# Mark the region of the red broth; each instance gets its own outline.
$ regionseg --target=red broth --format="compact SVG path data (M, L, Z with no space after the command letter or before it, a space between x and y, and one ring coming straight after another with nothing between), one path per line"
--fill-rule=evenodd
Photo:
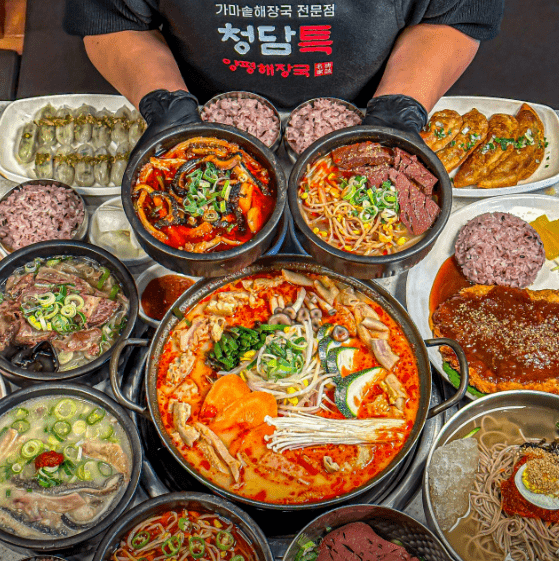
M196 253L216 252L234 248L252 239L263 227L271 215L275 206L276 194L269 170L236 144L212 137L195 137L179 144L161 156L152 158L141 170L132 194L135 211L143 226L153 237L174 248Z
M171 307L174 302L189 288L195 283L193 279L171 274L152 279L146 287L141 296L141 303L144 313L149 317L158 321L162 320L165 314Z

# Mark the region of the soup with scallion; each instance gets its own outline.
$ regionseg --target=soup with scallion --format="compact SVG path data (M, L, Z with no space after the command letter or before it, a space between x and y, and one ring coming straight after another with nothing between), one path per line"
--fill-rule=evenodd
M127 436L114 416L95 403L71 396L58 396L54 398L38 398L25 401L0 417L0 528L19 537L49 540L73 536L98 524L110 511L124 493L129 481L131 472L131 449Z

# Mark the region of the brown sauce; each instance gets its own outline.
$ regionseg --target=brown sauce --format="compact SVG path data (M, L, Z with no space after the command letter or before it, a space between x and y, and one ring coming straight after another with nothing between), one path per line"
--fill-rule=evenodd
M556 378L559 371L559 303L551 297L533 299L526 290L496 286L487 291L482 285L475 294L457 295L444 303L432 317L439 328L440 335L455 339L464 349L471 366L477 370L482 378L494 383L513 382L523 384Z
M141 297L141 304L144 311L147 316L158 321L162 320L165 314L171 307L176 300L189 288L194 284L194 280L177 275L166 275L151 280L146 287Z
M462 273L453 253L449 258L447 258L441 266L435 278L430 295L429 304L430 316L435 311L440 304L464 288L473 285Z

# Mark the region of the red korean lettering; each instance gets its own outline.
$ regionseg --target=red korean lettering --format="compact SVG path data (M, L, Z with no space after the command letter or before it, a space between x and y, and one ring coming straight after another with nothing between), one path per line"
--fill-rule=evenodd
M258 71L260 74L264 74L268 76L273 76L274 74L274 64L272 63L268 64L264 64L260 63L258 66Z
M332 54L332 46L333 42L330 38L331 32L331 25L320 25L318 26L301 26L299 31L300 41L298 44L300 52L323 52L328 55Z

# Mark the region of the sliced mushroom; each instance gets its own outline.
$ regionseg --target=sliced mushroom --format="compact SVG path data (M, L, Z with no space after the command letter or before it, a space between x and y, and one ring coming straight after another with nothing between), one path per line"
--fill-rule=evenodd
M317 331L320 327L322 323L321 319L314 319L311 321L311 325L314 331Z
M322 318L322 311L320 310L321 309L317 307L310 310L310 316L311 320L321 320Z
M303 307L304 308L301 308L297 314L296 318L297 322L301 323L310 319L310 314L309 310Z
M356 297L355 291L351 286L342 290L341 291L338 297L339 302L344 305L352 307L360 303L360 300Z
M334 340L339 342L343 342L349 339L350 335L348 329L345 327L340 325L336 325L332 331L331 335Z
M282 310L285 306L285 300L283 296L281 295L280 295L277 297L278 307L280 307Z
M293 307L292 306L288 306L284 308L282 313L288 316L291 320L295 320L297 315L297 313Z
M268 319L268 323L274 325L292 325L293 319L290 317L285 313L277 313L273 315Z
M270 309L273 315L279 308L278 303L278 299L274 296L273 295L270 299Z
M340 468L339 464L334 461L330 456L324 456L323 459L323 464L325 469L328 473L332 473L340 471Z
M377 331L389 331L389 328L383 323L379 320L372 317L365 317L360 323L365 327Z
M313 287L313 282L310 278L305 275L286 269L282 269L282 274L285 280L293 284L301 286L309 287Z

